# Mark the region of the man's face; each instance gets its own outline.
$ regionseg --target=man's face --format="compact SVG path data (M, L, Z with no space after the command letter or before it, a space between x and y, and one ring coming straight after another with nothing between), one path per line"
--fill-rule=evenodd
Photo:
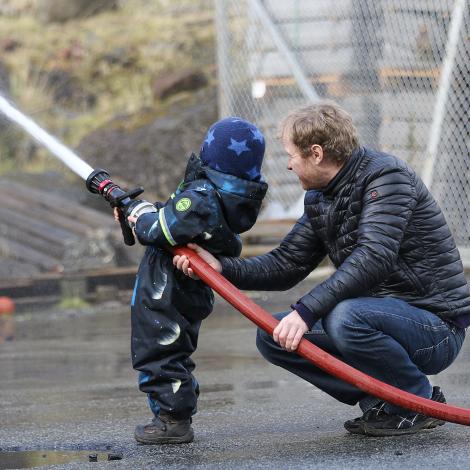
M285 137L283 140L284 149L288 155L287 169L293 171L298 177L301 185L304 190L314 189L318 189L325 185L324 176L318 165L315 162L315 156L313 152L308 156L302 156L298 147L291 142L290 138Z

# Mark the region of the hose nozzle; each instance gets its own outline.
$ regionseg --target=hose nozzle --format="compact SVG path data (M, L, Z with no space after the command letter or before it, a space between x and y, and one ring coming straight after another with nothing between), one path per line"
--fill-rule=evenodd
M102 169L96 169L88 177L86 181L86 187L91 192L102 196L109 202L111 206L119 209L119 219L125 243L128 245L133 245L135 241L132 231L126 221L126 213L128 208L136 197L143 193L144 189L139 187L126 191L112 181L108 172Z
M86 187L90 192L99 194L105 198L109 202L112 207L125 208L138 196L143 193L144 189L142 187L138 187L131 190L125 191L119 186L112 181L108 172L102 169L96 169L88 177L86 181Z

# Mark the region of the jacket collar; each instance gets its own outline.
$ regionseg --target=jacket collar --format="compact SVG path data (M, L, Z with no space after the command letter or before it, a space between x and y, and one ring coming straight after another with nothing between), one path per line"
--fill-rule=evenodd
M353 176L357 170L360 166L364 156L365 152L364 147L359 147L353 151L349 158L340 170L330 182L320 191L327 197L333 197L347 184L351 181Z
M262 180L258 182L242 179L235 176L220 172L204 165L198 156L192 154L188 162L185 177L184 184L189 183L198 179L206 179L214 186L221 201L223 206L226 220L231 229L236 233L241 233L248 230L254 225L260 209L262 201L268 189L268 184Z

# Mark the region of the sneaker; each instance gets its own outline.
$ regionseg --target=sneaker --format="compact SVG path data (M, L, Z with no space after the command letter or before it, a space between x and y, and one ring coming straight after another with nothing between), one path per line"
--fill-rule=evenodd
M397 414L389 414L385 412L378 414L376 418L372 419L363 419L362 428L365 435L378 437L387 436L393 436L411 434L427 429L431 429L446 423L442 420L426 416L422 414L417 414L405 417ZM444 395L439 387L435 386L433 389L432 400L441 403L446 403Z
M161 415L156 417L149 423L145 425L138 425L135 429L134 438L135 436L136 441L142 444L173 444L188 443L193 441L194 435L190 419L177 421L166 415Z
M378 418L381 414L385 414L385 411L383 409L386 403L382 400L373 407L365 412L362 416L345 422L344 426L347 431L353 434L365 434L363 424L365 420L373 420Z
M354 434L371 435L378 435L371 433L376 431L369 429L375 426L374 423L387 421L391 416L399 416L387 414L384 408L386 402L381 401L372 408L365 412L362 416L345 422L344 426L347 431ZM400 429L404 430L404 426L411 427L416 430L409 432L400 432L397 434L408 434L423 429L428 429L443 425L446 422L435 418L425 417L424 415L420 415L419 423L424 424L417 428L411 426L406 421L401 425ZM442 403L446 403L445 398L440 388L434 385L433 390L432 400ZM428 421L425 423L421 423L423 417ZM369 432L366 432L366 423L368 423ZM412 416L404 419L411 420L415 417ZM382 435L397 435L395 434L379 434ZM397 424L398 427L399 421L405 418L401 417Z

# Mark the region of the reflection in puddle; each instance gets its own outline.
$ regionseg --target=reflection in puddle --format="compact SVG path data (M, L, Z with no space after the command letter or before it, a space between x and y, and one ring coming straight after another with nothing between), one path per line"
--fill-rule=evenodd
M210 384L208 385L201 385L200 390L201 388L201 393L221 392L222 391L230 391L234 390L234 385L230 384Z
M284 384L280 381L259 381L257 382L249 382L245 384L245 388L248 390L268 389L272 388L276 388Z
M219 397L221 398L207 399L200 399L199 401L199 405L200 409L213 408L221 408L229 405L233 405L236 403L235 402L234 398L226 397Z
M233 405L237 402L243 402L255 400L259 403L262 402L269 402L273 398L265 391L286 386L292 386L292 381L282 380L268 380L266 381L260 381L242 382L237 384L223 383L208 384L201 386L201 395L199 401L201 409L210 408L222 408L229 405ZM215 397L211 394L216 394L222 392L220 396ZM210 397L205 396L210 393Z
M62 450L53 451L51 450L43 450L41 451L20 451L0 452L0 470L30 468L41 466L61 464L73 462L92 462L114 460L122 460L122 454L118 453L97 452L93 450L72 451Z

